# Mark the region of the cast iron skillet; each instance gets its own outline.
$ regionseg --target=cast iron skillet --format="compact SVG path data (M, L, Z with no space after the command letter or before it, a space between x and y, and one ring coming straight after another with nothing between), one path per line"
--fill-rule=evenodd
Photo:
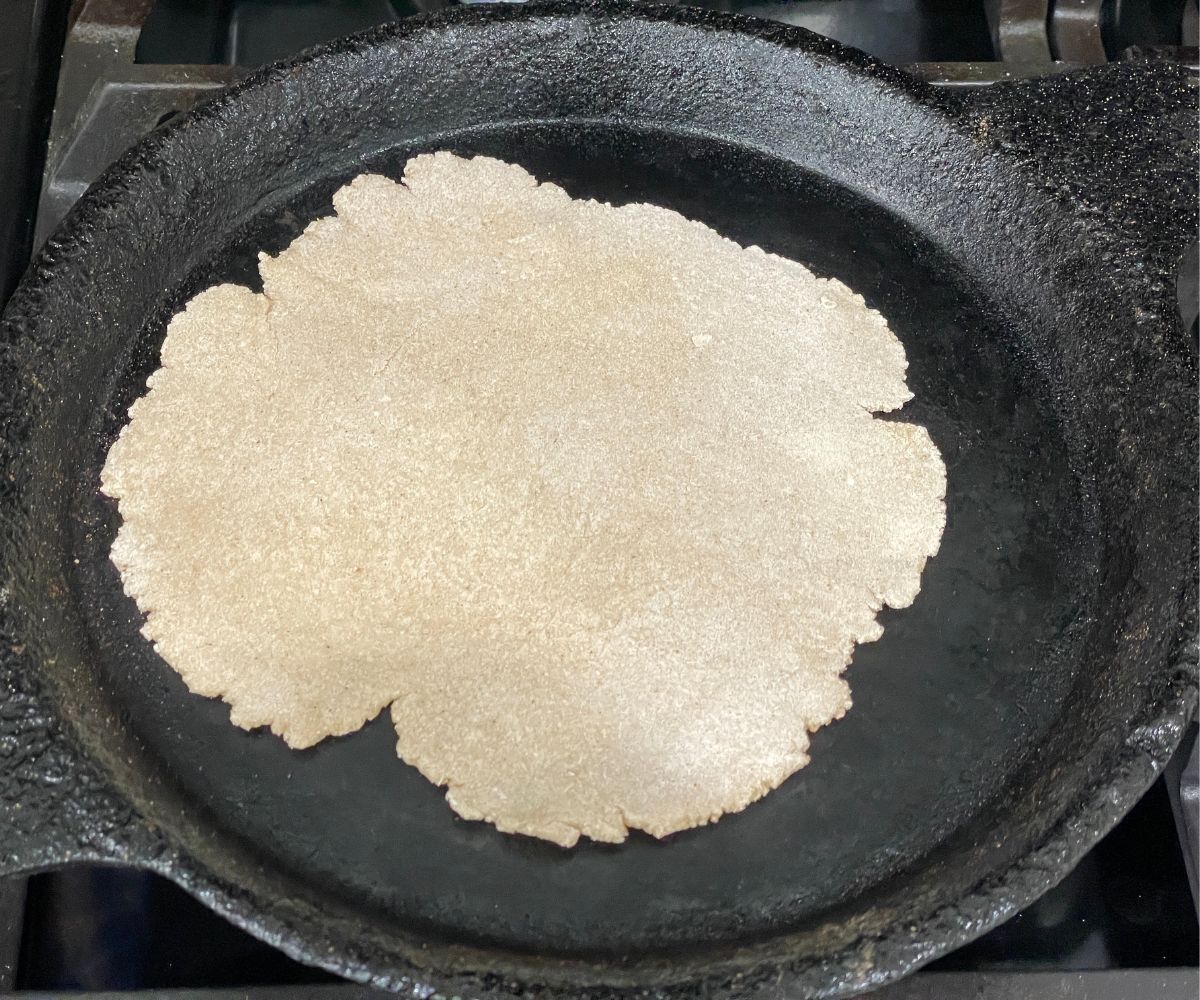
M1140 795L1174 748L1195 694L1197 436L1194 364L1173 307L1176 258L1195 229L1195 92L1180 70L1124 67L967 98L940 95L859 54L798 30L681 9L560 5L463 11L362 34L261 73L137 146L88 192L32 267L6 313L3 363L1 837L3 869L18 872L84 859L131 863L168 875L234 921L305 961L395 989L452 994L682 992L845 993L892 978L988 929L1056 882ZM814 738L812 764L760 803L707 829L568 851L456 819L437 790L396 759L388 720L299 754L269 735L233 729L222 704L192 696L138 634L139 617L106 556L118 515L96 487L103 457L155 363L166 320L193 293L220 279L256 283L255 252L279 249L329 207L332 189L365 168L398 176L411 153L440 148L502 156L582 196L662 204L844 280L885 313L907 348L914 399L901 416L927 425L949 466L948 527L914 608L884 615L885 638L855 652L852 713Z

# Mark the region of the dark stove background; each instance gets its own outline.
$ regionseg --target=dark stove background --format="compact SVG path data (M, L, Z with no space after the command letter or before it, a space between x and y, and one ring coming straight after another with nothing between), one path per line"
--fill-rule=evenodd
M1087 982L1079 996L1100 985L1102 995L1196 995L1194 970L1200 960L1196 906L1181 845L1196 835L1177 830L1179 770L1157 783L1130 816L1092 852L1064 883L1005 925L930 967L943 976L922 975L898 988L905 996L961 995L964 985L977 995L1042 995ZM137 64L251 67L284 57L315 43L446 3L442 0L156 0L75 0L0 0L0 136L0 258L0 303L6 298L29 257L62 41L73 16L103 7L110 21L146 13L134 57ZM331 976L293 962L234 928L164 880L141 872L114 868L77 868L34 876L25 884L0 885L0 991L116 990L280 986L333 983ZM1017 75L1059 70L1048 60L1086 52L1085 35L1069 36L1054 10L1070 6L1093 18L1092 61L1138 53L1176 58L1196 28L1196 0L975 0L707 0L697 4L765 16L810 28L898 64L918 64L922 73L948 85L982 82L1004 75L988 70L1002 65ZM1107 971L1104 979L956 978L952 972ZM1195 262L1184 265L1180 307L1194 324ZM1041 28L1045 57L1027 46L1030 25ZM170 110L146 120L146 130L171 116ZM1147 977L1112 970L1162 970Z
M136 57L146 63L217 63L252 66L283 58L312 44L414 13L447 5L451 0L158 0L147 19ZM996 58L989 20L989 0L693 0L692 6L731 11L799 25L867 51L890 63L987 61ZM1127 48L1182 45L1187 0L1073 0L1075 8L1094 8L1100 21L1105 49L1111 59ZM996 0L992 17L1002 4Z

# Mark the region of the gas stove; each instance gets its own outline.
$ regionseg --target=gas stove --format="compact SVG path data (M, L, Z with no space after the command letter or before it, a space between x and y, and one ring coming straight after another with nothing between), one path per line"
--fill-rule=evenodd
M7 297L29 258L91 181L124 149L216 89L257 67L331 38L446 4L442 0L77 0L69 9L51 0L6 0L7 31L0 34L0 131L11 138L0 152L0 304ZM1200 801L1195 726L1171 766L1129 816L1057 887L1002 927L878 995L890 997L1197 996L1199 958L1196 885L1197 817ZM298 964L226 923L175 886L150 874L118 868L73 868L0 883L0 993L54 997L69 989L93 998L149 989L156 998L366 997L371 992ZM1198 0L785 0L712 0L704 5L801 25L867 51L941 87L976 87L1121 59L1168 59L1195 65ZM1184 325L1196 330L1195 254L1181 270L1180 305Z

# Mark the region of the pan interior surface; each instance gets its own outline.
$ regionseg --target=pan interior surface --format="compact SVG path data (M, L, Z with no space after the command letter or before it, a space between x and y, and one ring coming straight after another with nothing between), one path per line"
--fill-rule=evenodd
M599 956L672 952L764 938L860 900L921 863L955 831L979 820L1059 719L1076 678L1079 621L1089 604L1091 514L1044 377L985 290L931 236L919 234L879 205L782 160L712 139L608 125L557 123L481 128L408 144L339 166L305 186L264 200L261 210L218 251L185 272L112 373L111 394L91 429L73 511L76 596L88 616L97 687L128 725L155 773L196 805L215 834L311 894L400 931L532 953ZM138 634L141 619L107 554L118 525L115 505L98 493L98 470L157 359L167 320L193 293L222 280L257 286L256 253L281 251L312 219L329 213L332 190L363 169L400 177L409 155L438 148L514 161L573 195L617 203L649 201L702 221L741 244L757 244L846 283L882 312L906 348L913 399L896 417L927 426L948 469L947 524L940 553L927 565L914 607L882 613L883 639L857 648L847 674L855 704L847 717L814 735L811 764L746 811L660 841L638 834L619 847L587 843L568 851L456 818L435 787L396 758L391 724L382 716L357 733L296 753L271 734L235 729L222 703L192 695Z

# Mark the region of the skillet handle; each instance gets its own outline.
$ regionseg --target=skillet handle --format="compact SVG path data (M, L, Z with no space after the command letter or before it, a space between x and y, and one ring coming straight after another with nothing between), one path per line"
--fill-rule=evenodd
M29 873L82 861L148 864L156 851L157 839L149 825L109 786L97 764L89 759L57 717L55 710L35 679L37 675L22 643L11 641L11 633L0 627L0 876ZM0 626L4 622L3 594L0 590Z
M960 113L976 144L995 147L1023 162L1030 175L1042 179L1043 188L1097 222L1113 236L1111 247L1097 247L1113 269L1149 259L1158 273L1169 279L1171 298L1197 236L1197 179L1196 174L1198 89L1196 73L1182 64L1164 61L1117 62L1063 74L1006 83L948 95L950 101L961 101Z

